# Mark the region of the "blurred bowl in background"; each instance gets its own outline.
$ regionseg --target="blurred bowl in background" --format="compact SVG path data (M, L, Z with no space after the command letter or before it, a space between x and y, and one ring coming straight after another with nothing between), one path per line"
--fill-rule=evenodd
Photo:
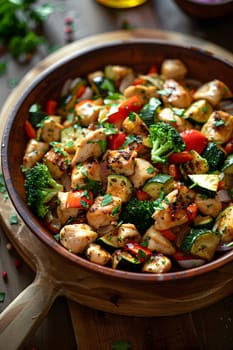
M187 15L196 19L203 20L215 19L227 16L229 16L233 15L233 1L231 0L175 0L176 4L180 7L182 11L186 13Z

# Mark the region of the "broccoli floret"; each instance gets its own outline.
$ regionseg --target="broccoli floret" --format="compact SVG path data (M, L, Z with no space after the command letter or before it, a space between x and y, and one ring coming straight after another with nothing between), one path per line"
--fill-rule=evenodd
M126 205L122 211L119 218L120 222L127 223L131 223L135 225L138 230L141 234L144 234L147 229L154 223L154 221L151 217L155 210L155 203L154 201L146 200L138 200L137 198L133 197Z
M41 218L45 217L49 210L48 202L56 195L58 191L63 191L63 186L56 181L51 175L47 166L41 163L38 163L33 167L26 171L25 178L24 187L26 192L27 204L31 208L33 212Z
M153 162L158 163L165 163L169 155L175 152L180 152L184 150L186 146L179 133L175 128L170 125L163 122L157 122L156 124L152 124L149 129L149 140L152 146L151 154L151 158Z

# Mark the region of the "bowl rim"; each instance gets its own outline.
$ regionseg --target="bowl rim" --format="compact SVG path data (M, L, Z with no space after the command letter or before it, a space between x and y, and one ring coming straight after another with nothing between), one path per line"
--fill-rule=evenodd
M59 67L84 54L107 47L125 44L136 44L140 43L160 45L176 47L191 50L199 51L200 55L208 56L225 64L229 65L233 68L233 63L212 53L196 47L171 42L166 40L153 38L134 38L120 39L98 43L81 49L61 58L46 68L44 63L48 61L50 57L56 56L59 52L63 52L64 48L62 48L56 53L50 55L42 61L26 74L24 78L11 94L11 96L18 96L17 100L8 117L4 129L1 145L1 152L2 170L7 190L17 212L27 227L43 242L64 258L75 264L77 264L83 268L113 278L123 279L146 282L163 282L173 280L181 280L201 275L212 271L228 263L233 261L233 250L226 253L222 256L197 268L159 274L147 274L127 271L117 270L107 267L95 264L75 254L71 253L60 244L53 238L39 230L35 218L29 223L24 221L24 215L25 209L22 205L23 199L16 193L13 199L12 195L15 191L10 175L10 171L7 163L8 143L8 136L19 107L27 95L49 74ZM31 71L35 70L36 66L39 71L36 77L24 90L20 96L17 95L17 91L30 76ZM31 215L31 211L26 207L26 211ZM74 43L68 45L71 47Z

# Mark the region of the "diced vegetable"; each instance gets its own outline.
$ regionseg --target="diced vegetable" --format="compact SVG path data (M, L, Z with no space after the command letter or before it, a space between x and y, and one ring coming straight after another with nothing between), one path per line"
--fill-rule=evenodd
M213 257L215 253L220 240L219 236L217 234L210 230L206 229L191 229L190 233L186 236L182 242L181 247L182 250L187 251L194 255L198 256L208 261L210 261Z
M163 190L165 195L166 194L170 192L174 187L174 180L172 176L165 174L159 174L154 177L148 180L143 187L143 191L150 195L151 198L156 199L160 196L160 195Z
M220 170L223 164L225 159L225 155L226 155L224 150L221 146L214 142L209 142L206 147L203 153L202 152L202 157L206 159L208 163L209 169L209 171L213 171Z
M219 179L219 175L217 174L195 174L191 175L191 174L187 176L189 180L192 188L199 192L204 194L212 198L216 196L216 194L218 187Z

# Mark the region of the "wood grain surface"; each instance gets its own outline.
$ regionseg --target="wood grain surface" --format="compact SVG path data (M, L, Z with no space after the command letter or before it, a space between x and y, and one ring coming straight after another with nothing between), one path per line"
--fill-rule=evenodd
M167 285L167 288L173 288L173 294L171 298L171 291L155 286L147 285L145 291L137 290L137 283L133 283L135 290L135 300L131 300L132 295L127 293L127 285L118 286L117 281L106 277L109 285L106 289L106 281L101 285L93 274L80 268L79 271L73 264L62 259L34 236L21 221L13 227L8 223L13 209L10 201L4 201L1 194L1 203L0 214L1 224L10 240L20 255L36 274L36 278L3 312L0 319L0 344L7 345L7 350L13 350L23 345L26 340L33 334L44 318L58 296L66 296L70 301L73 325L79 350L95 349L100 350L110 349L113 341L117 339L129 342L134 350L163 349L220 349L219 345L225 343L225 349L230 349L232 325L228 315L228 326L222 332L227 336L218 343L211 343L211 339L205 339L203 331L201 340L197 333L197 329L208 327L207 316L211 318L211 309L201 313L205 316L199 317L197 312L194 321L192 311L217 302L231 293L233 286L232 265L227 266L216 272L211 273L208 280L202 283L200 289L196 280L191 280L181 286L176 283ZM154 37L183 43L191 41L190 37L159 31L140 30L121 34L126 37L131 36ZM63 50L47 58L45 66L57 60L65 52L70 53L75 49L94 44L95 38L89 38L82 42L72 44ZM8 100L2 111L1 121L8 113L14 100L13 94ZM35 78L39 71L35 69L30 72L21 83L21 88L25 87L28 80ZM203 43L203 49L217 51L216 47L208 43ZM223 49L219 49L221 55L232 60L232 55ZM109 40L120 34L109 33L104 35L104 40ZM155 304L158 311L150 310L149 305L155 297ZM215 286L215 279L222 275L222 284ZM179 304L182 303L184 314L178 316ZM96 302L102 311L96 311L91 308L96 306ZM191 298L189 292L192 283L194 291ZM112 315L113 303L115 307L115 313L120 315ZM166 312L163 311L163 303L167 303ZM178 300L183 288L182 299ZM145 313L149 316L160 316L158 317L145 317ZM197 41L193 39L194 44L199 45ZM131 317L122 316L130 313ZM39 69L44 69L42 63ZM160 317L161 316L174 315L169 317ZM138 310L136 316L134 308ZM219 327L219 320L215 323ZM10 336L14 331L14 337ZM233 307L230 300L229 305ZM141 300L142 295L145 301Z

